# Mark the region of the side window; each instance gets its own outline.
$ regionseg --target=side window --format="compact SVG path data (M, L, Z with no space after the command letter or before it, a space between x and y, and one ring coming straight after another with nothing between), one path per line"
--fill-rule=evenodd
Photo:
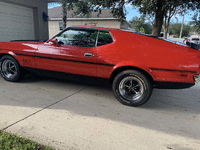
M58 42L62 44L74 46L85 47L95 47L97 35L98 32L93 30L75 30L71 29L69 30L68 30L64 32L60 35L55 38L57 42Z
M101 31L99 33L98 39L97 46L105 45L113 42L113 40L111 34L109 32L105 32Z

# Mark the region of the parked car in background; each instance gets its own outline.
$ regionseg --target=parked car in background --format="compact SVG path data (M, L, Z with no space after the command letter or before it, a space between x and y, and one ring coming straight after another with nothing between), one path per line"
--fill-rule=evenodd
M0 42L0 72L2 77L7 81L16 82L23 78L27 70L40 72L45 71L45 75L48 75L47 71L51 72L83 75L109 79L109 80L112 85L113 92L116 98L123 104L131 106L140 106L148 101L152 93L153 87L158 88L165 88L178 89L191 87L200 80L200 51L183 44L177 44L160 39L135 33L131 31L127 31L116 29L80 26L73 27L69 27L56 35L51 39L45 42L24 41L12 42Z
M189 41L192 43L199 44L200 44L200 38L191 38Z

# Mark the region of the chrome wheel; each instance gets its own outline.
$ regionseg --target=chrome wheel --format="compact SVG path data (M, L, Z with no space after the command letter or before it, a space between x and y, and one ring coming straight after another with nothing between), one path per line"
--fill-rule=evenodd
M4 55L4 56L0 58L0 73L3 78L7 81L14 82L21 80L25 75L25 71L23 69L19 64L15 58L9 55Z
M127 77L126 77L120 82L119 87L119 91L122 97L123 97L128 100L133 101L137 100L142 97L142 96L144 92L144 87L142 81L137 78L133 76L129 76Z
M10 60L6 60L2 63L2 67L1 70L2 68L2 73L5 77L9 79L10 78L14 78L17 74L17 68L14 62Z
M152 80L141 72L137 70L126 70L121 72L114 78L112 87L114 95L118 100L120 102L123 104L136 107L142 105L148 101L151 95L153 88Z

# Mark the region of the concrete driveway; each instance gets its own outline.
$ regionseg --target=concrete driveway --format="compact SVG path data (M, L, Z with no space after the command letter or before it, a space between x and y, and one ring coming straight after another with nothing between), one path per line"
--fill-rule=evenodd
M25 137L40 143L51 146L56 149L77 150L155 150L166 150L170 149L177 150L200 150L200 84L189 89L179 90L162 90L154 89L152 96L146 104L137 108L125 106L119 103L115 98L112 93L111 87L105 81L97 80L95 85L87 82L74 81L45 78L38 78L32 75L28 75L23 81L17 83L13 83L5 81L0 76L0 129L6 129L7 132L11 132ZM83 80L90 80L90 78Z

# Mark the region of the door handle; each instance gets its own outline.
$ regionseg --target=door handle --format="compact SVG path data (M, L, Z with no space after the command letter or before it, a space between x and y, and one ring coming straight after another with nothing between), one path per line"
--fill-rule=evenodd
M87 57L92 57L92 53L85 53L84 56Z

